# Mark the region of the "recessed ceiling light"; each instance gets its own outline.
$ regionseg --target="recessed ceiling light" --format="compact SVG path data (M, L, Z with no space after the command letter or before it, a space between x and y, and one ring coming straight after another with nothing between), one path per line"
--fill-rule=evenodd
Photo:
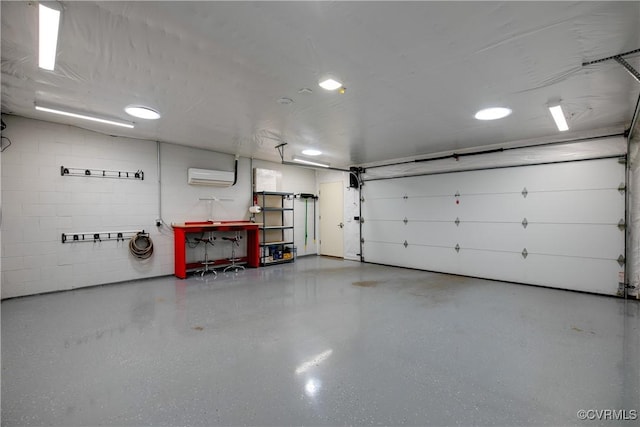
M559 131L565 131L569 129L568 125L566 121L564 113L560 104L557 105L551 106L550 105L549 110L554 120Z
M336 79L332 78L333 77L329 77L324 79L319 82L319 86L326 90L328 90L332 91L338 89L342 87L342 83Z
M60 115L92 121L117 126L128 128L134 128L134 124L123 122L119 122L86 115L69 112L36 105L35 109L39 111L47 112Z
M150 120L155 120L161 117L160 113L148 107L137 105L130 105L125 108L125 112L130 115L134 117Z
M308 88L304 87L306 88L302 88L297 91L300 94L309 94L313 92L312 89Z
M322 152L318 150L314 149L306 149L302 151L302 154L309 156L316 156L322 154Z
M294 101L290 98L284 97L282 97L278 99L277 102L282 105L289 105L293 103Z
M39 67L50 71L54 70L56 56L58 36L60 17L60 11L47 6L41 3L39 6Z
M494 120L503 118L508 116L512 113L511 109L503 107L494 107L483 109L477 112L474 117L479 120Z

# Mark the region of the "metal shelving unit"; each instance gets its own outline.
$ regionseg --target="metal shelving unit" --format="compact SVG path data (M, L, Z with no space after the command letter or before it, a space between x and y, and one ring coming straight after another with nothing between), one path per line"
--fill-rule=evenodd
M262 191L254 193L254 199L261 208L261 212L256 214L256 221L263 224L260 228L260 265L263 266L291 262L295 261L294 236L294 193Z

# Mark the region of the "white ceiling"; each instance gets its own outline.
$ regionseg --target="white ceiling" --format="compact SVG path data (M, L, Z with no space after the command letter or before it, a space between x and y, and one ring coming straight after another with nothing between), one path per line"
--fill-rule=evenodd
M325 152L320 158L338 167L511 142L538 141L621 132L630 124L640 86L615 60L583 67L581 63L640 48L640 2L177 2L64 2L55 72L41 71L37 66L37 2L2 2L2 112L75 125L105 133L182 144L279 162L275 145L286 141L285 160L311 146ZM135 122L135 130L123 129L36 112L34 103ZM511 117L493 122L479 122L472 117L479 108L501 104L514 109ZM545 104L561 98L572 130L559 134ZM156 122L130 118L122 109L129 104L143 104L156 108L164 116ZM345 94L323 91L316 83L327 71L340 76L347 89ZM625 58L640 70L640 54ZM295 100L292 105L281 105L276 101L283 96ZM313 93L297 93L300 88L311 88Z

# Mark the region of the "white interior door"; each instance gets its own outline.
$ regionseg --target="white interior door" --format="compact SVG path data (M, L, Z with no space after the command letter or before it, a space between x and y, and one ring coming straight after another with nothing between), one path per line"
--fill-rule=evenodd
M619 224L625 217L625 194L618 188L625 183L625 166L614 158L584 161L370 181L363 187L363 254L365 261L471 276L613 295L618 293L619 273L624 270L625 231Z
M319 204L319 209L320 217L319 221L320 235L320 254L342 258L344 255L344 198L343 189L344 185L342 181L326 183L320 183Z

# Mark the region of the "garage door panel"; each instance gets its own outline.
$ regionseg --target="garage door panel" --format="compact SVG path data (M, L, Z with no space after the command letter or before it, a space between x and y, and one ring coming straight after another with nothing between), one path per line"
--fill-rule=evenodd
M620 184L625 182L625 174L624 167L616 158L611 159L604 159L534 166L522 168L518 168L526 179L519 178L530 192L556 190L570 190L583 189L588 190L600 188L617 188Z
M528 252L595 258L617 259L624 244L624 233L615 226L609 225L589 225L589 230L586 234L583 227L578 225L528 224L526 228L519 224L503 224L463 223L458 227L459 237L452 237L454 247L456 243L464 248L468 248L520 252L526 248Z
M521 196L510 194L497 194L493 195L488 195L468 197L461 197L460 203L457 208L456 217L459 217L461 221L504 222L519 222L526 217L528 204L525 199Z
M620 219L624 217L624 209L625 197L616 190L597 190L590 192L586 191L558 193L539 193L528 197L530 203L527 208L527 219L532 221L560 223L604 223L617 224Z
M524 240L526 249L532 253L545 253L549 255L558 255L577 256L587 258L617 259L623 252L625 241L624 232L611 225L592 225L588 226L574 225L564 225L532 224L527 226L527 232Z
M625 196L616 190L596 190L596 198L594 192L582 191L537 193L526 197L502 194L467 197L461 197L460 202L454 209L449 209L448 215L454 218L458 217L463 221L485 221L489 222L502 221L522 221L525 217L529 221L564 223L608 223L617 224L620 219L620 212L624 212Z
M421 222L408 222L406 225L402 222L378 222L366 221L363 225L363 235L369 236L364 241L393 243L394 244L401 244L405 241L413 245L425 245L454 247L459 240L459 230L453 222L447 223Z
M618 272L622 269L617 260L624 251L624 233L616 226L625 214L625 196L617 189L625 179L624 166L616 159L601 159L581 162L565 163L370 181L363 188L362 214L365 219L363 255L366 261L502 280L616 295ZM375 217L395 220L391 222L366 220ZM377 236L380 243L373 243L373 236ZM388 200L376 200L384 195Z
M406 267L432 271L444 272L449 271L458 271L459 267L459 259L454 256L455 250L451 248L432 246L410 246L406 248L401 246L393 255L387 255L393 257L398 261L392 264Z
M368 207L367 215L367 219L374 220L391 220L395 219L400 220L404 217L399 217L399 211L404 210L401 206L405 203L402 199L394 198L378 198L374 199L365 200Z
M445 272L453 272L459 274L459 262L460 258L456 256L456 251L452 248L433 246L426 246L414 244L409 244L406 248L401 244L397 244L365 241L363 249L366 254L365 261L418 269Z
M516 252L481 250L475 250L462 248L457 255L459 268L456 274L466 275L491 279L518 282L523 282L524 275L523 268L523 263L524 259L520 253Z
M617 171L612 174L612 168L605 170L597 170L602 163L606 162L615 167L620 165L617 158L603 159L512 168L497 169L488 171L484 170L456 173L457 177L452 178L453 174L444 174L439 176L442 187L454 192L459 191L462 195L469 194L480 194L490 192L508 192L519 193L526 188L529 193L541 191L573 190L603 188L616 188L625 181L624 167L619 167Z
M570 257L544 256L533 255L528 257L525 263L527 275L522 282L551 287L559 287L558 283L562 284L561 288L602 294L617 295L619 273L624 269L614 260L574 258Z
M374 221L366 220L362 227L363 236L367 236L365 240L368 241L386 242L393 243L402 243L407 237L407 227L400 221Z
M458 240L459 232L458 228L453 221L443 223L439 222L424 222L408 221L406 228L408 237L406 239L410 244L442 246L453 248Z
M464 223L459 226L459 237L457 242L461 247L466 248L494 250L517 252L521 252L525 246L523 246L523 242L527 234L527 230L520 224L488 223Z
M454 221L460 209L457 207L453 196L447 196L445 197L421 198L413 198L409 197L404 205L399 204L398 208L403 209L408 219L413 220L422 220L427 219L445 221Z
M367 216L371 219L401 220L405 218L414 219L455 220L460 208L456 206L454 196L449 196L445 198L441 197L431 198L410 198L406 199L398 198L384 198L367 200Z
M525 258L519 254L465 251L461 249L460 253L458 274L551 287L559 287L557 283L562 283L562 288L566 289L614 295L617 293L617 284L618 274L621 268L615 260L593 259L539 255L529 255Z
M520 254L503 252L479 251L461 249L458 254L448 248L430 247L405 247L395 244L367 244L364 245L368 254L366 261L411 268L478 277L489 279L551 287L557 287L558 282L564 283L561 288L603 294L616 295L618 290L617 279L622 268L615 260L593 259L585 265L585 260L580 258L539 255L529 255L525 258ZM495 266L502 266L498 270Z

